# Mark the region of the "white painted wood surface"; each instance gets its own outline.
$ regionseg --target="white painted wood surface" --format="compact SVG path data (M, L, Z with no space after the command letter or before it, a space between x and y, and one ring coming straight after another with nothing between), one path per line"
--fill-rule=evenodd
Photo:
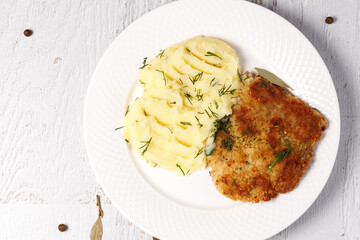
M84 99L91 75L100 57L109 45L124 28L139 17L172 0L109 0L105 1L89 0L0 0L0 191L0 239L8 240L27 239L88 239L90 230L97 217L96 194L101 194L104 211L104 239L153 239L149 235L126 220L104 195L90 168L84 146L82 123ZM267 7L285 18L297 27L313 44L323 58L332 75L340 102L342 126L341 142L335 167L325 188L314 204L304 215L288 228L272 238L273 240L292 239L360 239L360 94L360 0L254 0L253 2ZM59 223L68 223L69 231L62 233L56 229ZM30 38L24 37L23 32L28 27L35 32ZM324 20L330 14L336 21L330 25L325 24Z

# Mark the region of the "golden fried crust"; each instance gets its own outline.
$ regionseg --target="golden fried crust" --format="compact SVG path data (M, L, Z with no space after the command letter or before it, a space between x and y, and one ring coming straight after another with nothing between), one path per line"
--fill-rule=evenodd
M311 159L314 145L320 139L327 124L325 117L318 111L312 108L280 87L275 85L258 75L255 78L246 72L241 79L246 79L242 88L237 92L238 96L237 104L233 108L233 114L227 119L222 120L215 139L216 148L212 155L208 157L208 164L212 168L211 175L218 191L231 199L251 202L268 201L279 193L285 193L294 189L305 171Z

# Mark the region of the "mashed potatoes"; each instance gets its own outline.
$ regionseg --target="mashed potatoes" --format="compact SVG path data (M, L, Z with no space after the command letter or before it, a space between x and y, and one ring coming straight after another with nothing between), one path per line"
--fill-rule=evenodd
M164 50L139 72L138 79L144 90L143 95L131 105L124 119L124 138L128 140L134 150L152 167L158 167L173 171L182 177L206 166L206 153L210 152L213 145L213 138L211 134L215 120L232 113L231 107L235 103L234 92L241 84L237 74L240 69L239 62L234 50L221 39L199 36L176 44Z

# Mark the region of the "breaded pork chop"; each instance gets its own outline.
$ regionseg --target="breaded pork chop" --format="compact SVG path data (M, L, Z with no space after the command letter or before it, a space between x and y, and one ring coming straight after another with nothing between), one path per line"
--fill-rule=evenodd
M313 155L313 149L316 142L320 139L327 124L325 117L318 111L312 108L280 87L275 85L258 75L254 77L247 72L241 76L245 85L237 92L238 96L237 104L233 108L232 115L217 122L218 128L215 141L216 145L215 150L208 158L208 164L212 169L210 173L218 191L227 197L236 200L253 202L268 201L279 193L285 193L294 189L305 171Z

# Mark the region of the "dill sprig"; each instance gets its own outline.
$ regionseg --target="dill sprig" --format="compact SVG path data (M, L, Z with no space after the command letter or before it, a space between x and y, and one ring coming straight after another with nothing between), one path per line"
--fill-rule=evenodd
M276 159L275 159L271 164L267 165L267 168L271 170L272 168L275 164L291 154L290 152L291 150L291 146L288 146L288 149L282 152L274 152L273 154Z
M244 85L244 83L240 73L239 72L238 68L237 70L237 74L242 84Z
M123 126L119 127L114 129L117 130L119 130L125 127Z
M200 149L197 154L196 154L194 158L197 158L203 151L204 150Z
M190 76L189 78L193 85L202 78L203 74L203 72L201 72L199 73L193 77L191 78Z
M229 94L233 95L236 90L237 89L228 90L230 89L232 85L229 85L226 89L226 85L224 84L218 91L219 97L223 96L224 95Z
M210 107L208 107L208 108L212 115L213 116L216 118L218 118L218 114L212 111Z
M209 118L211 118L211 117L207 110L205 108L204 112L205 111Z
M192 106L192 102L191 99L192 101L192 96L188 93L185 93L184 95L190 103Z
M221 60L223 59L219 56L213 53L208 51L205 55L206 56L213 56L219 58Z
M141 67L138 68L141 69L145 68L148 64L146 64L147 58L146 56L143 60L143 64L142 62L143 66Z
M142 153L140 154L145 155L143 154L147 151L152 139L152 137L147 141L142 141L140 142L145 144L141 146L140 149L143 149Z
M184 176L185 176L185 174L183 170L179 164L176 164L176 166L180 169Z
M195 116L195 117L198 123L199 128L203 127L203 123L202 125L197 116Z
M198 101L202 101L203 99L203 94L201 94L201 89L198 89L196 92L196 96L194 97L196 97Z
M162 73L164 82L165 82L165 87L166 85L166 79L164 71L156 69L155 68L156 71Z
M165 50L160 50L160 53L156 56L159 57L161 58L162 57Z
M128 113L129 111L129 106L130 108L129 104L125 113L125 117Z
M172 135L173 133L173 131L168 127L167 127L171 133Z
M189 126L193 125L189 122L180 122L180 124L185 125L189 125Z
M236 177L233 182L233 183L237 188L238 186L235 181L236 181Z

